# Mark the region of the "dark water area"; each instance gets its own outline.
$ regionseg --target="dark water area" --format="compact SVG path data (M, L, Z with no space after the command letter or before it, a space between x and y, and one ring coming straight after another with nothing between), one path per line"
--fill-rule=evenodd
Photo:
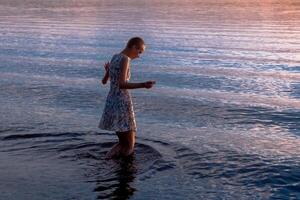
M0 199L12 200L27 199L170 199L300 199L300 3L296 0L281 1L277 0L247 1L222 0L215 2L204 0L185 0L155 1L135 0L124 1L88 0L43 1L31 0L0 0L0 195ZM143 37L147 45L145 53L131 64L131 82L156 80L157 84L150 90L132 90L137 126L137 141L134 155L130 158L117 160L105 160L104 155L118 139L115 134L97 128L103 109L109 86L99 84L104 72L103 65L112 55L121 51L130 37L137 35Z

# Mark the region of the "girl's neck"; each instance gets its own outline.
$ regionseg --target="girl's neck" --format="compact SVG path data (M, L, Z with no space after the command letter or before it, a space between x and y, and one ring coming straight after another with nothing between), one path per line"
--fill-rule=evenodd
M126 48L120 52L125 55L131 59L130 52L130 50Z

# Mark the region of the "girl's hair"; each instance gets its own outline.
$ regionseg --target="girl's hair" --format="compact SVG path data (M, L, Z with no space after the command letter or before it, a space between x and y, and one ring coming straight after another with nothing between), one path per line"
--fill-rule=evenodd
M145 44L143 39L139 37L134 37L132 38L128 41L128 42L126 47L128 48L132 48L135 44L137 46Z

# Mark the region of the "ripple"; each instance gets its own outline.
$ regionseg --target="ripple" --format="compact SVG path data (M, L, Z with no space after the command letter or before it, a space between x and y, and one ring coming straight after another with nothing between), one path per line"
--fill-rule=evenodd
M53 137L66 136L71 137L82 136L82 134L78 133L67 132L65 133L43 133L27 134L18 134L6 136L1 138L1 140L14 140L25 139L29 139L41 137Z
M17 199L48 199L87 199L93 192L100 199L128 199L133 196L140 199L300 199L299 188L300 184L299 143L299 94L297 85L300 79L299 72L299 4L294 0L284 2L274 1L247 2L237 1L158 1L129 0L125 2L89 0L88 2L71 0L63 1L9 0L0 3L1 62L2 118L0 154L3 161L0 169L2 181L0 191L8 191L1 195L2 199L12 198L11 193ZM146 122L154 139L138 137L134 155L126 159L114 160L105 160L104 156L114 143L112 134L84 131L94 125L99 113L99 106L104 100L104 87L97 88L99 64L120 48L129 35L138 35L145 38L150 48L144 59L138 78L156 78L160 85L142 98L136 107L142 121ZM179 129L159 135L170 127L182 127L183 133ZM89 185L89 190L82 190L84 184ZM27 196L21 195L22 189ZM188 132L195 127L195 132Z
M270 187L279 191L295 191L296 186L300 184L299 168L300 166L294 158L277 158L270 159L254 154L243 154L238 151L219 149L212 151L198 152L186 146L171 142L138 137L134 154L130 157L121 159L105 160L105 154L114 144L111 134L107 133L91 132L87 133L83 132L60 132L54 133L16 134L2 137L1 141L10 142L14 142L13 148L2 146L2 152L13 153L24 156L29 152L32 156L37 154L39 158L55 158L61 161L69 161L75 164L71 168L79 167L84 177L82 181L95 184L93 191L97 193L98 198L117 198L121 196L131 197L138 189L134 183L139 182L148 182L150 183L158 178L168 177L172 174L173 178L177 178L191 179L196 183L203 183L207 180L234 187L245 187L262 192L269 191ZM273 197L280 197L286 192L272 192ZM45 140L34 141L38 138L45 138Z
M156 89L155 88L155 92L159 92L160 94L164 94L168 96L176 96L176 97L180 96L185 98L203 100L207 100L220 101L229 104L233 104L249 106L254 106L271 108L286 109L292 108L299 110L300 108L300 102L298 99L287 96L277 96L263 95L254 93L240 92L239 93L235 92L229 92L216 90L190 89L185 88L181 89L182 88L168 87L160 87Z

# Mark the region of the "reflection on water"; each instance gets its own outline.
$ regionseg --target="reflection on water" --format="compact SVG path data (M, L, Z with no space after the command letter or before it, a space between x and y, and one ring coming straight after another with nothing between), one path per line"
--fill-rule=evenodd
M296 0L279 1L259 0L248 1L224 0L215 2L207 0L174 0L162 1L130 0L126 1L70 0L61 1L15 0L1 0L0 5L0 95L0 147L0 159L6 160L0 164L1 179L4 184L0 185L0 199L207 199L299 199L300 169L299 141L300 119L300 56L300 3ZM121 49L129 38L136 35L143 37L148 45L140 60L131 62L132 82L156 79L157 83L154 89L132 91L138 127L136 151L132 159L107 161L102 158L116 140L115 134L100 132L97 128L109 87L99 85L103 71L102 64Z
M136 189L130 185L134 180L136 175L137 167L135 161L135 157L133 156L131 157L119 160L116 161L118 166L114 171L107 175L107 180L103 180L103 179L96 180L96 187L94 191L98 192L98 199L112 198L115 199L129 199L134 193ZM112 180L111 179L111 175L115 176L116 181L115 179L114 183L110 184L108 180Z

